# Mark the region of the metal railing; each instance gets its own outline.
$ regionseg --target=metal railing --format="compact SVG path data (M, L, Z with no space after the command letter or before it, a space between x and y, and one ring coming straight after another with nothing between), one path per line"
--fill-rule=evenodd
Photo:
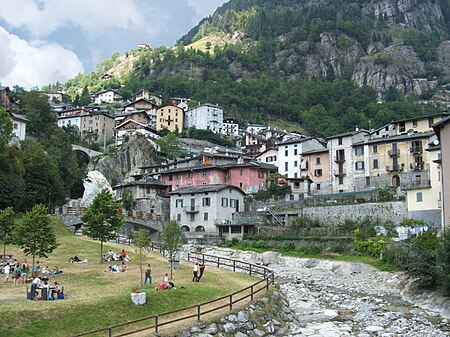
M188 253L187 258L187 262L201 262L207 265L213 265L219 268L223 268L237 272L241 271L251 275L263 277L263 279L247 287L228 295L222 296L212 300L180 309L153 315L103 328L93 330L72 336L75 337L87 336L104 332L110 337L112 337L114 330L122 329L127 326L148 321L149 326L140 327L130 331L117 333L114 337L126 336L148 330L153 330L157 335L161 327L194 318L199 322L204 315L226 308L233 311L233 305L247 299L253 301L256 294L264 290L269 290L269 285L274 285L274 272L266 267L259 265L252 264L247 262L208 254L196 254ZM150 249L165 253L162 244L151 242ZM169 316L183 312L184 316L173 318ZM218 304L211 308L211 304ZM162 321L165 317L166 320Z

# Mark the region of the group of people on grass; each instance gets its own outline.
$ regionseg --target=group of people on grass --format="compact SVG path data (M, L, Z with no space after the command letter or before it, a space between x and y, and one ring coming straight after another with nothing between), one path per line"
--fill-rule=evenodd
M36 276L33 280L31 286L31 290L32 300L38 300L38 294L37 289L47 290L42 292L43 296L46 296L45 300L63 299L62 289L58 282L56 281L55 281L53 286L49 285L46 279L47 278L38 277Z
M119 266L118 264L109 265L107 270L105 271L114 272L125 272L127 271L127 267L125 263L126 262L121 262L123 263Z
M4 277L4 283L6 284L11 276L15 286L19 285L20 283L25 284L26 280L27 280L30 273L30 266L26 258L21 264L16 259L8 258L4 263L3 269ZM33 268L33 276L39 273L39 260Z
M123 248L120 254L116 254L115 252L110 249L107 255L104 254L102 257L102 261L105 262L117 261L128 262L130 261L130 259L128 255L124 249Z

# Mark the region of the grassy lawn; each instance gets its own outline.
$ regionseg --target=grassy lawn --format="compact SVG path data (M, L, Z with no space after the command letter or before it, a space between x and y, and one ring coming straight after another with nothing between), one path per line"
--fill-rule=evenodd
M0 336L67 336L148 316L178 309L209 300L231 293L252 284L259 279L244 274L234 273L208 266L200 283L192 283L192 264L180 263L180 270L175 270L172 279L177 289L161 291L154 290L154 285L161 280L166 272L170 274L169 265L166 259L157 253L148 252L148 263L152 264L154 284L146 287L147 303L142 306L132 305L130 298L131 290L140 286L140 271L135 257L135 247L107 242L103 251L111 249L118 253L123 247L132 259L127 264L127 273L113 273L105 271L109 264L99 262L100 243L87 238L73 235L58 225L57 241L60 245L48 259L38 259L42 266L49 266L50 270L57 266L65 272L58 275L50 275L49 284L58 281L65 289L65 299L52 301L34 301L26 300L26 285L14 287L11 280L6 285L0 282ZM25 257L18 247L8 246L6 251L22 262ZM73 254L89 261L85 264L71 264L68 260ZM27 256L28 260L31 264L31 257Z

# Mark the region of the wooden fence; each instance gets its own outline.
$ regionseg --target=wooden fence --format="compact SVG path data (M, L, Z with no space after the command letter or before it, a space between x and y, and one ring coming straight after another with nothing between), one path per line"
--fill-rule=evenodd
M269 285L274 284L274 272L264 266L252 264L247 262L223 257L206 254L198 254L188 253L187 262L201 262L207 265L213 265L219 268L223 268L237 272L244 272L251 275L264 277L261 280L245 288L228 295L223 296L206 302L180 309L150 316L99 329L93 330L72 336L75 337L94 335L104 335L107 333L109 337L115 337L126 336L148 330L153 330L157 334L160 328L167 325L191 319L201 320L202 316L206 315L225 308L233 309L233 305L247 299L254 300L254 296L261 291L265 290L269 290ZM123 332L113 335L113 332L128 326L144 322L148 322L148 326L140 327L130 331ZM162 245L158 243L151 243L150 249L164 253ZM174 314L182 314L181 317L172 318Z

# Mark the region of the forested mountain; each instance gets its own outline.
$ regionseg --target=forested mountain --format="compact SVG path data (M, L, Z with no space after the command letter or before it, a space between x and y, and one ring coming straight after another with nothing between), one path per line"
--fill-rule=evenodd
M448 40L450 23L450 0L350 0L336 1L314 0L231 0L218 9L212 16L204 19L179 40L174 48L163 47L131 51L122 57L117 55L101 63L92 74L79 76L63 85L74 96L87 86L91 93L106 88L116 88L126 98L131 99L139 89L146 88L168 97L191 97L193 105L199 102L218 103L224 107L227 115L236 117L243 122L267 122L273 120L285 120L294 125L300 125L303 131L312 135L325 136L359 127L376 127L393 120L434 112L443 108L416 103L423 100L446 104L450 99L446 90L450 77L450 44ZM100 78L106 71L115 75L113 80L101 82Z

